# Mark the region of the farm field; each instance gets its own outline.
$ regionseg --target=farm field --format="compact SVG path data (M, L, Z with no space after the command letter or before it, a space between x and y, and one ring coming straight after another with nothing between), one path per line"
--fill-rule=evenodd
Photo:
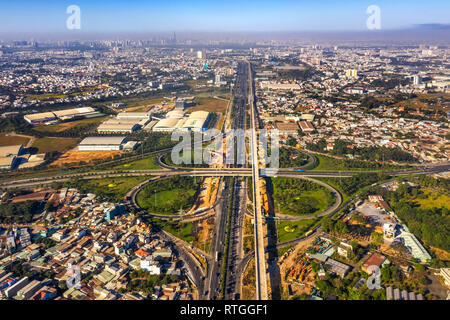
M71 148L75 146L79 142L79 138L56 138L47 137L43 138L38 138L33 142L32 147L37 148L39 153L45 153L53 151L62 152Z

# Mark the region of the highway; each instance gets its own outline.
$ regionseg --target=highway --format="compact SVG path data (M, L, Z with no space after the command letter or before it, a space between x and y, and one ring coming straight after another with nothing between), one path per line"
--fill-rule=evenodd
M233 198L230 225L229 245L227 261L227 269L225 290L225 294L224 296L225 300L235 300L240 298L241 282L240 273L238 267L242 259L243 253L243 227L247 201L245 180L241 178L236 178L233 188Z
M227 266L225 278L225 286L224 299L228 300L239 299L241 288L241 279L237 269L243 254L242 251L243 247L242 242L243 224L246 210L247 200L245 179L237 176L234 180L232 203L232 208L229 219L228 238ZM233 120L232 129L241 129L245 131L246 127L248 92L248 69L247 64L243 62L239 62L238 68L239 72L237 81L236 94L233 115ZM235 148L236 158L240 160L232 166L236 169L244 169L247 165L247 155L244 141L240 141L242 148ZM243 154L238 154L240 150Z
M211 251L211 255L214 259L207 280L209 291L207 296L211 299L216 299L221 297L222 281L225 281L224 286L225 290L222 297L228 300L233 299L236 293L240 291L240 283L236 282L234 271L237 263L236 256L240 254L240 242L236 242L240 239L242 230L235 227L234 223L239 220L243 220L245 211L240 209L245 205L245 198L242 193L243 189L236 188L236 186L242 186L242 179L236 179L232 185L231 179L226 178L224 182L225 187L220 191L219 204L215 207L216 217L216 222L212 240ZM232 98L233 103L228 108L227 120L224 124L223 129L228 127L232 130L241 129L245 129L245 110L247 98L247 69L245 64L241 62L238 65L238 70ZM233 148L234 154L225 153L232 158L227 160L233 168L217 169L217 171L231 171L237 173L231 176L246 176L247 170L240 165L234 165L239 148ZM226 240L228 236L228 251L224 252ZM226 265L225 274L222 274L224 262ZM229 198L232 191L233 200L230 204ZM232 139L227 139L227 143L234 143ZM227 150L231 150L231 146L227 144ZM226 234L229 228L231 234ZM228 215L231 209L231 216ZM228 208L231 204L232 208Z
M251 73L251 67L248 63L249 72L250 94L249 94L251 133L250 147L252 156L252 170L254 217L255 257L256 289L256 300L268 300L267 281L266 267L264 243L264 238L261 196L259 182L260 177L259 173L258 142L256 134L257 123L256 114L256 108L253 90L253 81Z
M223 261L223 252L225 241L227 217L229 202L230 178L225 178L223 182L223 187L219 189L217 204L215 211L216 216L215 221L215 225L213 235L211 242L211 252L212 260L210 264L206 281L206 294L209 300L217 300L220 296L220 291L221 269Z

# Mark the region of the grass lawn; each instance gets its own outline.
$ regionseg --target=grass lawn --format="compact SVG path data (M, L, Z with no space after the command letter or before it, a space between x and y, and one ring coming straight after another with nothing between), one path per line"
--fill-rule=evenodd
M273 183L274 191L273 195L275 208L277 212L284 214L296 216L316 214L329 208L333 202L333 194L326 188L316 184L313 184L314 188L311 187L296 189L292 186L287 189L283 189L283 183L284 178L273 178ZM310 210L306 210L305 206L310 206ZM285 197L285 192L288 192L289 197ZM313 189L317 186L317 190Z
M116 166L112 169L125 170L143 170L160 169L160 167L155 163L155 159L156 157L154 154L153 156L147 157L146 158L133 161L129 162L119 165Z
M63 132L73 128L80 128L85 127L96 124L99 124L109 117L97 117L93 118L85 119L74 121L58 123L50 125L38 125L34 127L35 130L41 132Z
M298 238L302 236L313 227L321 220L319 219L305 219L307 220L293 221L283 221L277 222L278 236L278 242L280 243L284 242Z
M97 194L112 197L117 201L123 200L123 198L130 188L142 182L151 178L151 176L140 176L138 177L121 177L107 178L86 180L82 180L82 185L86 188Z
M21 144L25 146L29 141L32 138L30 137L29 137L13 135L0 134L0 146L4 146L19 145Z
M344 192L342 188L341 188L339 184L332 180L336 178L329 178L315 177L315 179L322 181L328 184L334 188L341 194L342 198L342 202L344 203L349 199L350 199L352 195L350 195ZM344 179L346 178L341 178Z
M38 153L44 153L48 152L55 151L61 152L69 149L73 147L79 142L79 138L53 138L47 137L43 138L37 138L31 146L38 149Z
M440 193L434 190L426 188L421 189L427 197L426 199L422 199L418 198L414 199L413 201L420 205L421 208L425 209L438 208L442 208L444 207L450 210L450 196L446 194Z
M169 233L189 243L192 243L195 239L195 238L192 233L192 231L193 223L172 222L161 220L162 219L153 218L153 222L157 224L160 228Z
M330 191L324 188L319 190L303 191L299 194L301 195L295 197L295 200L299 200L304 199L306 200L314 206L315 210L314 212L309 214L315 214L321 212L325 210L329 207L329 202L332 198ZM294 212L283 210L282 206L280 206L281 213L295 216L299 216L302 214L297 214ZM275 200L275 207L278 211L278 202L279 201Z
M180 188L169 190L164 190L157 192L150 197L144 198L143 194L142 192L138 193L136 199L139 206L145 209L149 208L151 204L152 205L156 204L157 207L163 207L168 202L174 202L178 200L180 192L188 192L192 197L197 191L193 189L186 189L180 186ZM172 212L155 212L152 209L152 213L161 214L178 214L180 211Z

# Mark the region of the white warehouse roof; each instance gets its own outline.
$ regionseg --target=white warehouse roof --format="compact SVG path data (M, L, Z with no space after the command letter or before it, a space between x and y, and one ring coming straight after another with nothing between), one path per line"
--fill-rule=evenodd
M79 145L120 145L126 142L126 137L87 137L81 141Z

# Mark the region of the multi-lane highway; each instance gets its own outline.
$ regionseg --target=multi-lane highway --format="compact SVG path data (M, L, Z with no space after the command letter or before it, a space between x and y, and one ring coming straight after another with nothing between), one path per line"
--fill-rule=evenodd
M224 298L228 300L234 299L238 299L240 295L241 281L240 274L236 271L242 257L242 241L243 223L246 210L247 198L245 186L245 180L241 177L235 177L233 188L232 207L228 222L229 226L227 235L228 239L227 264L225 279L225 287ZM233 116L234 115L232 129L240 129L245 131L246 127L247 110L248 76L248 69L246 63L240 61L239 66L238 85ZM235 168L240 169L247 167L247 157L245 145L245 140L238 141L237 139L237 143L241 143L241 148L237 147L236 152L241 152L241 154L237 154L235 158L240 160L232 166Z
M225 241L227 217L229 203L230 185L231 178L224 178L222 188L219 189L217 204L215 208L215 225L211 242L211 254L212 258L209 267L206 283L205 295L208 299L212 299L214 300L219 299L220 295L221 281L221 270L224 259L223 254Z
M235 223L242 220L245 212L242 208L245 207L245 197L240 186L242 186L243 179L238 178L231 184L231 180L226 178L224 182L225 186L224 190L219 191L221 195L218 204L215 209L216 213L216 221L211 248L211 254L214 260L208 273L207 286L209 289L208 296L212 299L218 298L223 294L223 298L228 299L234 298L236 293L240 292L240 283L236 282L235 271L238 257L240 257L241 245L240 241L242 229L235 226ZM234 134L237 129L245 129L245 122L247 95L247 69L245 63L239 62L236 83L234 87L232 99L232 117L226 119L232 123L225 123L224 128L229 127L232 131L226 134ZM237 152L242 149L235 145L234 137L233 139L227 139L227 157L226 162L230 168L226 169L218 169L218 171L233 171L239 174L232 176L241 176L241 174L247 171L242 169L243 165L234 163L238 156ZM230 204L228 200L232 192L233 200ZM225 243L228 243L228 250L225 252ZM222 286L224 286L225 292L221 292ZM225 267L225 274L221 273ZM240 142L244 144L245 140ZM240 159L246 159L245 156ZM239 142L239 138L235 140ZM229 114L231 110L229 107Z
M259 184L260 180L259 171L258 142L256 129L260 127L255 114L256 112L256 108L253 90L253 82L250 64L248 64L249 73L250 91L249 95L251 132L250 146L252 158L252 170L254 217L255 268L256 286L256 300L267 300L268 296L266 270L265 252L262 210L261 193Z

